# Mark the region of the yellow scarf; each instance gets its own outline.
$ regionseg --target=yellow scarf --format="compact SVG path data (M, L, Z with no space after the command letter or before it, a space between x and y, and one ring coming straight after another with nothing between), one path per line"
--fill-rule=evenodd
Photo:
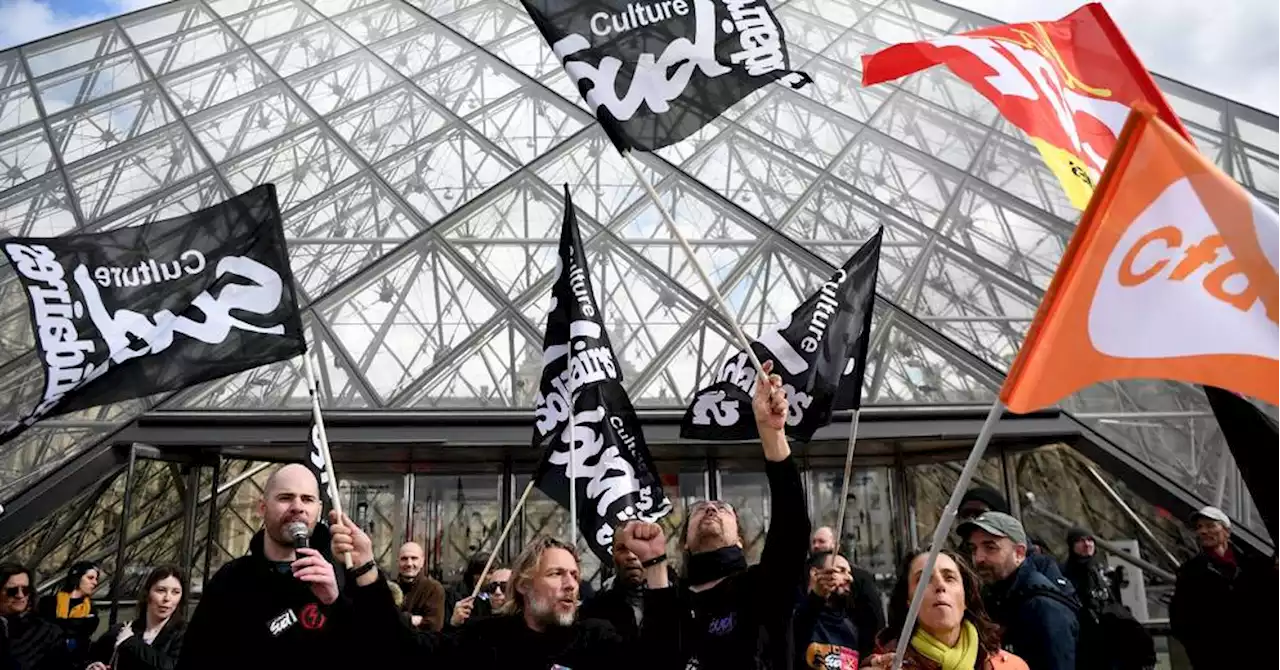
M935 638L918 626L911 640L911 646L924 656L938 663L943 670L975 670L979 647L977 630L973 624L965 619L962 623L960 639L956 647L949 647Z
M70 606L71 600L71 593L59 591L55 594L56 606L55 617L58 619L72 619L87 618L92 615L92 604L90 598L85 598L73 608Z

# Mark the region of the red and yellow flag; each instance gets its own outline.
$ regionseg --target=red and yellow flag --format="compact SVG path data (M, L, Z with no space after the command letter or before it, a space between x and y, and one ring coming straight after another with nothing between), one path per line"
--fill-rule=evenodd
M863 86L897 79L941 63L995 104L1004 118L1028 134L1075 207L1085 209L1131 108L1140 101L1154 107L1165 122L1189 139L1184 127L1101 4L1093 3L1084 6L1059 21L1003 25L919 42L898 44L863 58Z
M1001 400L1014 412L1023 413L1050 405L1092 383L1129 378L1158 378L1216 386L1277 404L1280 369L1280 329L1277 306L1280 223L1276 214L1230 178L1144 106L1137 107L1128 120L1093 199L1081 219L1001 391Z

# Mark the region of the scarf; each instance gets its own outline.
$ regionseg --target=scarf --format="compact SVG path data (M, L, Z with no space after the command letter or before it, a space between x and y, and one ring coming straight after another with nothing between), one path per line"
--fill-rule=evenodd
M92 605L91 601L88 597L84 597L73 607L71 604L71 593L59 591L55 597L56 606L55 611L55 617L58 619L76 619L87 618L92 615Z
M742 548L737 546L730 546L711 551L693 554L688 558L687 572L689 584L694 585L704 584L747 569L747 564Z
M963 620L960 638L957 647L949 647L926 632L922 627L918 627L911 640L911 646L918 652L939 664L943 670L975 670L979 649L978 634L976 628L971 622Z

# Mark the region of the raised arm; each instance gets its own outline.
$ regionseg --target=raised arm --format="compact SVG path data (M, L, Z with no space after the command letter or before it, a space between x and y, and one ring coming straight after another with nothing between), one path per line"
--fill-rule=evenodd
M782 615L789 614L794 604L795 593L803 582L811 527L798 468L793 459L785 431L789 404L779 375L769 374L768 384L758 378L753 403L753 409L766 461L765 470L770 488L771 510L770 523L758 569L761 574L764 612L778 612ZM764 363L766 373L772 372L772 360Z

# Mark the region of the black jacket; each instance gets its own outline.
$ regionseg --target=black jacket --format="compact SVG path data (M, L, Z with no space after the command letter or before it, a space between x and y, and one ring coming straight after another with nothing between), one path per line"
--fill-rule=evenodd
M993 620L1003 627L1002 644L1004 649L1022 658L1032 670L1076 670L1076 650L1079 633L1079 625L1077 617L1078 601L1066 595L1037 569L1030 561L1024 561L1011 577L984 590L983 596L986 607Z
M592 597L584 602L579 613L581 619L597 619L609 622L616 632L624 639L633 640L638 638L643 617L644 587L630 588L618 577L610 588L599 591ZM639 623L637 619L637 608L641 610Z
M270 561L263 555L263 532L259 531L251 541L250 554L227 563L206 584L199 604L187 628L178 666L178 670L278 670L284 667L343 667L346 652L360 648L359 641L346 633L351 629L350 602L343 596L327 607L319 602L308 584L293 577L287 566ZM317 525L311 543L327 556L329 540L326 526ZM392 616L398 621L399 615L392 604Z
M151 644L147 645L142 639L146 621L139 619L132 623L133 635L117 647L115 643L125 623L120 623L111 627L93 643L89 656L90 662L101 662L110 666L112 670L174 670L181 652L187 623L180 621L171 621L165 624Z
M873 574L866 570L853 566L853 581L851 587L850 609L848 614L856 629L859 657L868 658L874 651L876 637L886 624L883 599Z
M1274 641L1277 628L1277 612L1273 600L1277 592L1276 568L1274 561L1233 550L1236 563L1234 569L1226 562L1210 558L1203 552L1183 564L1178 571L1174 595L1169 610L1173 634L1181 641L1195 670L1214 670L1221 668L1262 667L1264 660L1267 667L1275 663L1275 651L1265 641Z
M644 635L667 647L659 652L662 656L674 655L683 663L696 658L699 670L753 670L762 665L781 668L789 661L788 644L796 593L804 579L810 529L810 523L798 470L793 458L789 457L782 462L765 462L765 470L770 486L771 518L760 562L726 578L713 588L695 593L682 588L646 591Z
M40 616L62 628L68 649L70 662L74 667L87 663L92 636L99 624L99 617L92 607L91 599L84 597L70 603L72 608L85 603L89 603L89 611L87 616L72 618L58 618L57 613L57 592L39 599L36 610Z
M65 670L73 665L66 643L64 631L61 627L30 612L0 617L0 668L7 670Z
M497 615L468 621L461 627L442 633L415 630L396 624L398 616L384 578L370 585L350 590L361 649L377 649L377 668L491 668L505 670L547 670L556 664L572 670L624 670L628 668L658 668L664 665L649 665L656 658L650 655L637 666L633 662L644 657L640 641L627 642L605 621L581 618L573 626L540 633L529 630L521 616Z

